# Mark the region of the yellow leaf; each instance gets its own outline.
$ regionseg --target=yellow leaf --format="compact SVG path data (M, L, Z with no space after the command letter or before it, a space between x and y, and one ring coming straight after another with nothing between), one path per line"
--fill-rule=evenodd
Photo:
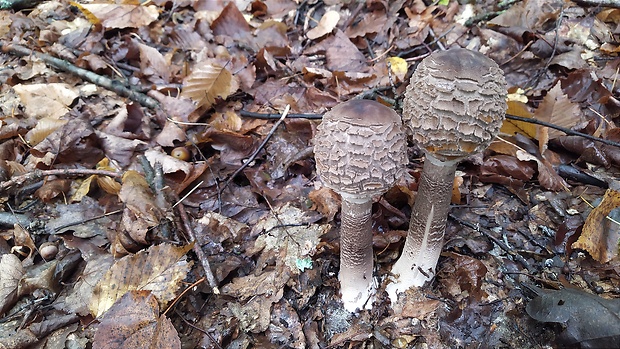
M389 63L390 68L392 72L400 81L404 81L408 70L408 66L407 62L403 58L397 57L390 57L385 60Z
M530 123L514 120L506 119L503 124L500 131L505 134L513 135L519 133L526 135L532 138L536 138L536 125ZM526 118L532 118L532 115L529 111L524 103L516 101L511 100L507 101L508 107L506 113L509 114Z
M71 200L73 202L81 202L83 198L84 197L89 193L91 188L93 179L94 179L98 176L92 175L86 179L82 182L74 194L72 195Z

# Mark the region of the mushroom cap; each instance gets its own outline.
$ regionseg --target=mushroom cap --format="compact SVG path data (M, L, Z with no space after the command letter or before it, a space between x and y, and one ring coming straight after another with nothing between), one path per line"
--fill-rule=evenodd
M443 161L456 160L484 150L498 133L505 116L507 90L503 72L494 61L480 53L461 48L454 48L449 50L435 52L421 62L412 76L406 91L403 108L403 119L416 143L428 152Z
M314 149L317 173L324 185L339 193L345 199L358 202L371 200L373 196L381 195L391 187L404 172L404 167L407 163L406 144L401 118L394 110L375 101L369 100L351 100L337 105L324 115L314 139Z

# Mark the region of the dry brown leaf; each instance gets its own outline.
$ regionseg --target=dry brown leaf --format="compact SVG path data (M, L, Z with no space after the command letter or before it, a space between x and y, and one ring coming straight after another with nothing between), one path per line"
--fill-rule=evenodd
M140 52L140 73L150 78L151 81L155 83L168 83L170 78L170 65L163 56L157 49L139 42L136 42Z
M542 102L536 110L534 114L538 120L547 122L569 129L581 121L581 112L578 104L571 102L561 88L561 83L557 82L553 88L548 91ZM563 132L553 129L549 129L548 132L549 138L554 138L565 134Z
M0 260L0 316L13 305L17 300L17 291L18 285L25 272L21 262L18 257L12 254L3 254Z
M66 114L69 110L68 106L72 104L79 95L76 89L65 83L51 83L47 84L33 84L27 85L19 84L12 87L19 96L22 103L25 106L26 116L38 118L48 117L56 119Z
M601 202L588 216L584 224L582 233L578 240L572 244L572 248L577 248L585 250L596 260L602 263L607 263L618 256L618 244L620 240L620 224L607 218L610 212L620 206L620 192L608 188Z
M242 13L239 10L233 1L230 1L211 25L211 29L215 35L223 35L231 37L234 39L241 40L249 37L250 32L250 28Z
M184 256L192 248L192 244L178 247L168 244L152 246L147 250L143 250L133 255L123 257L114 264L98 283L94 290L89 306L90 312L97 318L104 313L120 298L130 290L150 290L156 296L161 308L176 297L178 289L190 268L192 262L187 262Z
M306 35L308 39L313 40L321 37L331 32L335 28L338 23L340 19L340 14L336 11L330 10L325 13L321 18L317 26L308 31Z
M102 4L82 4L82 6L96 16L102 23L105 28L110 29L137 28L147 26L158 18L159 14L159 8L153 5L145 6L108 4L100 3Z
M119 199L125 204L125 208L123 212L122 223L123 227L129 234L133 240L142 244L148 244L146 237L148 230L158 225L160 221L165 215L162 209L157 205L155 197L150 187L143 176L135 171L129 170L123 176Z
M76 283L71 287L63 302L59 302L56 308L64 311L67 313L76 313L83 317L89 315L89 304L92 298L93 290L98 282L114 263L114 259L110 253L94 244L95 239L90 238L86 239L77 238L70 236L65 236L63 239L68 248L77 249L81 252L81 256L85 260L86 264Z
M13 249L21 247L27 247L29 252L28 253L28 257L31 257L36 250L36 246L32 237L29 231L28 231L19 224L14 224L13 235L14 245Z
M36 126L27 133L25 137L28 142L31 146L36 146L48 136L59 128L66 124L69 120L63 120L49 117L45 117L37 122Z
M230 71L216 62L207 60L196 66L191 74L184 79L183 90L180 96L193 100L199 107L203 106L210 107L215 103L217 98L225 99L239 88L238 78L232 75Z
M98 148L99 141L89 121L82 118L74 118L51 134L35 147L31 149L31 153L37 158L41 158L41 162L48 166L54 163L71 163L78 162L83 166L88 168L94 165L103 158L103 152Z
M53 199L61 195L65 196L65 195L69 190L71 186L71 180L67 179L54 179L45 181L41 187L35 191L35 195L42 201L46 203L50 203Z
M325 216L328 222L332 222L339 209L340 209L341 201L340 197L332 190L326 187L321 187L320 189L313 191L308 194L308 198L314 203L313 207L311 208L316 210Z
M159 315L160 311L157 300L150 291L131 291L122 296L109 310L97 326L93 342L93 348L120 349L124 348L147 349L181 349L181 342L179 336L171 322L165 315Z

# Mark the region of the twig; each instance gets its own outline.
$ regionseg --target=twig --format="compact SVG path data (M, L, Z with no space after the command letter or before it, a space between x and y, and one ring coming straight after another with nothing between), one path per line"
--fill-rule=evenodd
M144 94L125 87L121 82L94 73L85 69L77 67L69 62L52 56L47 54L31 50L23 46L15 44L4 44L0 41L0 47L2 51L23 57L26 56L33 56L40 59L49 65L53 67L75 75L85 80L107 89L140 104L146 108L155 109L160 105L156 100Z
M205 281L206 277L202 277L197 281L193 283L184 289L182 293L173 300L173 301L166 309L162 314L162 315L166 315L179 300L187 293L192 289L201 283Z
M585 6L599 6L603 7L620 8L620 1L616 0L574 0L574 2L580 5Z
M255 160L259 153L264 147L268 141L275 132L278 127L284 120L287 116L290 109L290 105L286 105L286 106L278 121L274 125L262 142L254 152L240 168L236 170L219 190L220 193L233 181L235 177Z
M506 118L509 119L543 126L555 129L569 135L579 136L593 141L620 148L620 143L579 132L550 123L531 118L522 117L510 114L506 114ZM280 118L281 114L265 113L258 113L241 110L240 115L246 117L250 117L260 119L273 119ZM322 114L309 113L307 114L290 114L286 117L291 118L314 119L322 119ZM389 89L389 87L384 87L385 89ZM378 91L377 89L372 91Z
M252 112L244 110L240 110L240 115L244 117L249 117L259 119L267 119L265 120L280 119L282 116L282 114L276 113L264 113ZM304 113L300 113L298 114L294 113L290 113L286 115L288 119L322 119L322 114Z
M509 119L524 122L540 125L555 129L565 133L569 135L579 136L593 141L602 143L608 145L618 147L620 148L620 143L609 140L604 139L569 129L546 122L531 118L526 118L513 115L509 114L506 114L506 118Z
M528 272L533 273L534 269L524 257L517 253L503 242L492 235L490 231L475 224L470 223L463 220L459 218L452 214L449 214L449 218L453 219L460 225L468 227L486 237L524 266L528 271Z
M220 291L218 287L218 283L213 273L206 255L202 249L195 236L194 231L191 226L190 221L183 204L180 201L177 206L177 207L182 223L187 235L194 244L192 249L198 258L204 270L209 285L212 289L214 294L220 294Z
M38 170L14 177L11 179L0 183L0 194L7 191L14 186L23 185L26 183L41 179L47 176L65 176L88 175L94 175L107 176L115 178L122 178L122 173L110 171L93 169L53 169L51 170Z

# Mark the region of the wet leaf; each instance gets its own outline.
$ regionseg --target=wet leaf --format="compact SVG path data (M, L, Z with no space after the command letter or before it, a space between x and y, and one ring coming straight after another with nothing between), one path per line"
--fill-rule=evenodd
M133 290L149 290L156 296L159 303L162 307L175 298L182 281L186 276L191 264L186 261L185 254L191 249L191 245L178 247L167 244L161 244L139 252L135 255L125 256L115 263L96 285L89 306L92 316L99 317L104 313L119 299L127 292Z
M620 347L620 329L617 325L620 321L620 299L606 299L575 289L567 288L560 290L546 290L538 289L539 296L530 301L526 307L526 311L532 318L542 322L556 322L566 325L566 329L563 334L567 343L571 345L580 344L582 348Z

